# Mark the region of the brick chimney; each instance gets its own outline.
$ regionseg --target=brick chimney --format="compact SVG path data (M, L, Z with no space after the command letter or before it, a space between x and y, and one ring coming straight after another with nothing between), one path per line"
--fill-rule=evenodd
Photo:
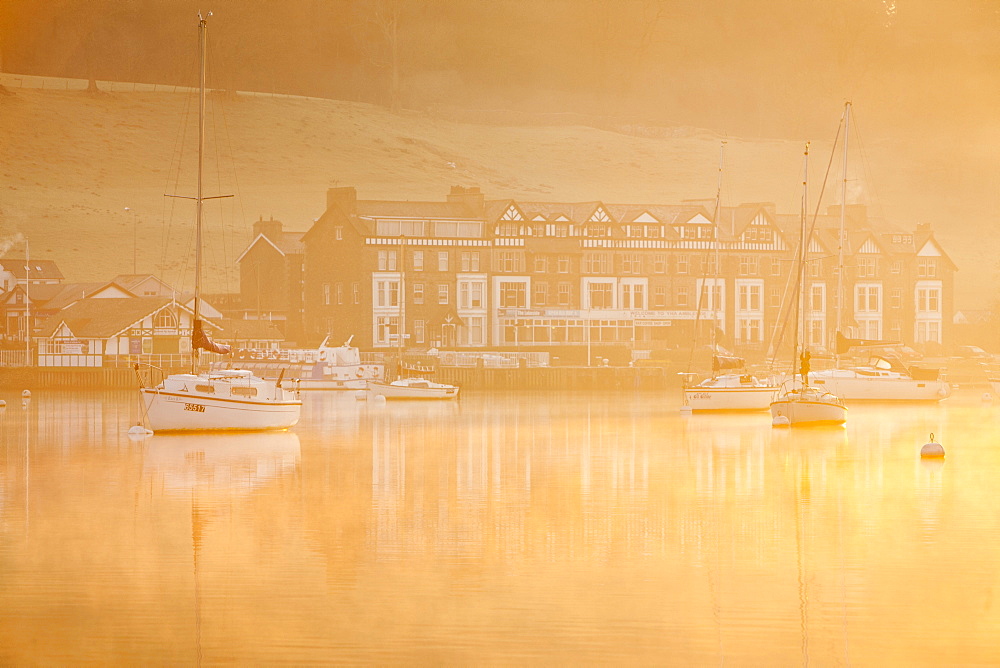
M355 187L334 187L328 189L327 200L327 211L338 208L346 215L352 215L356 213L357 207L357 193Z
M468 208L471 214L475 216L482 216L485 212L485 204L484 195L480 192L480 188L476 186L468 187L456 186L451 187L450 192L447 197L447 201L451 203L464 203Z
M254 238L262 234L273 241L278 241L282 233L282 222L273 220L273 216L268 220L265 221L261 216L259 220L254 222L253 227Z

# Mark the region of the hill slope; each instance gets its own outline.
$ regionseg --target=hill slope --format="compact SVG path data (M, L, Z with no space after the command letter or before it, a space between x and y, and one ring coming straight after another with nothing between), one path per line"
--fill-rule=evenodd
M283 220L287 229L304 230L324 211L327 186L354 185L362 199L443 199L451 185L479 185L489 198L665 203L714 198L721 137L709 131L676 127L645 138L591 127L460 122L427 112L394 114L366 104L307 99L213 95L208 123L205 195L234 194L238 197L206 204L211 290L235 290L238 285L232 262L248 241L252 222L261 216ZM185 93L100 93L14 89L0 97L0 234L8 246L19 233L29 238L32 256L56 260L69 281L100 280L133 270L133 248L137 271L157 273L176 285L191 286L192 204L164 194L194 195L197 124L196 96ZM876 130L875 143L867 145L852 169L851 192L862 196L872 213L906 229L928 221L959 266L959 306L983 309L993 297L997 238L987 233L997 201L993 171L977 167L991 162L983 132L964 132L964 144L948 136L922 136L919 143ZM773 200L784 213L799 211L803 140L747 140L728 138L725 157L723 204ZM812 209L827 167L840 110L831 110L831 136L812 143L810 187ZM836 166L822 206L839 201L840 173ZM19 243L10 253L24 254Z

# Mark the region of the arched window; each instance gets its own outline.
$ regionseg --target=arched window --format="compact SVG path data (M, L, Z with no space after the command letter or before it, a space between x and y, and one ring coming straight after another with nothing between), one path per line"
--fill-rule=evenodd
M157 313L155 318L154 327L160 329L171 328L175 328L177 322L175 316L168 310L164 309Z

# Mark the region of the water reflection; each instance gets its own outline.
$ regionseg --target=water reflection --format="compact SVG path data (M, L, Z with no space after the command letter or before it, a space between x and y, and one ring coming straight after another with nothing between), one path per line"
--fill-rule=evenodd
M0 423L0 662L468 663L472 662L737 663L752 665L918 663L941 657L959 663L997 663L1000 614L993 602L1000 533L993 492L1000 467L996 425L1000 408L961 393L935 406L853 406L846 429L772 429L767 415L680 416L674 397L652 394L467 394L460 402L375 404L346 395L308 395L295 431L264 434L154 436L133 442L125 436L133 411L104 395L37 396L29 407L9 406ZM945 461L921 461L918 452L932 431L946 447Z

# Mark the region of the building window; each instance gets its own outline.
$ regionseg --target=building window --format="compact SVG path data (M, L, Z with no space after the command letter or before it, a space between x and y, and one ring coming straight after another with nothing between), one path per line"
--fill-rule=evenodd
M666 306L667 291L665 286L656 286L654 289L654 306L658 308L665 308Z
M562 282L558 286L558 304L561 306L568 306L571 302L571 287L569 283Z
M825 285L821 284L813 284L810 288L810 310L817 312L825 312Z
M467 334L467 345L476 346L481 346L485 343L484 336L485 329L484 322L484 318L480 317L465 317Z
M426 320L414 320L414 338L416 343L421 344L425 343L426 339Z
M761 285L757 284L739 284L737 287L737 310L745 312L751 311L756 312L761 310Z
M424 271L424 254L423 250L413 251L413 271Z
M675 302L677 306L688 306L689 304L690 290L688 285L682 285L677 287Z
M526 287L524 282L500 282L500 308L527 308L526 293Z
M665 254L660 253L654 255L653 260L653 269L654 273L659 273L661 274L666 272L666 258Z
M769 306L774 307L781 307L781 293L779 287L769 287Z
M343 284L339 282L335 284L336 303L339 305L343 304Z
M517 252L509 251L502 251L498 253L498 271L503 272L517 272L519 269L518 256Z
M633 284L625 283L621 285L621 309L646 309L644 284Z
M374 302L376 306L384 307L389 306L399 306L399 284L398 280L378 280L376 283L375 298Z
M923 313L940 313L940 289L936 287L919 287L917 290L917 311Z
M689 274L689 256L686 254L679 254L676 258L676 274Z
M922 278L932 278L936 277L936 260L933 258L918 258L918 276Z
M548 269L547 268L547 258L544 256L536 256L534 259L534 268L535 272L546 273Z
M588 288L589 308L596 309L607 309L614 308L613 299L612 284L608 283L589 283Z
M558 273L569 273L570 267L570 260L568 256L564 255L560 255L558 259Z
M916 321L916 337L917 343L926 343L930 342L937 343L941 343L941 325L940 321L933 320L929 321Z
M872 278L877 276L877 258L872 256L859 256L857 259L857 276L860 278Z
M897 259L892 261L891 266L891 273L896 274L900 274L902 270L902 261Z
M461 255L462 272L478 272L480 269L480 255L479 251L464 251Z
M770 261L771 267L771 276L781 276L781 260L776 257L772 257Z
M438 304L449 304L449 284L445 283L440 283L442 284L438 284Z
M360 304L360 284L356 282L352 284L353 302L355 304Z
M438 272L447 272L449 269L449 255L448 251L438 251Z
M171 328L175 328L177 323L175 317L167 310L162 310L157 313L154 327L160 329Z
M424 304L424 284L420 283L415 283L413 286L413 304Z
M625 274L641 274L641 258L639 254L631 253L623 255L623 263L622 272Z
M399 319L395 316L380 316L376 318L375 343L385 345L398 342Z
M461 281L459 284L459 307L467 309L476 308L482 308L483 304L482 296L484 284L479 281Z
M855 310L860 313L877 313L881 312L880 301L881 286L875 285L857 285L855 289L856 301L855 299L856 306Z
M396 250L378 250L378 271L396 271L397 255Z
M331 291L329 283L322 283L322 301L323 305L330 305Z
M606 253L590 253L585 256L585 272L593 274L604 274L608 273L608 258Z
M335 239L338 240L342 240L343 238L343 227L341 226L335 226L334 231L335 229Z
M898 309L902 307L902 290L898 288L893 288L890 294L890 304L892 309Z
M536 282L534 288L534 294L535 292L534 301L535 305L540 306L545 306L548 301L548 284L543 282Z

